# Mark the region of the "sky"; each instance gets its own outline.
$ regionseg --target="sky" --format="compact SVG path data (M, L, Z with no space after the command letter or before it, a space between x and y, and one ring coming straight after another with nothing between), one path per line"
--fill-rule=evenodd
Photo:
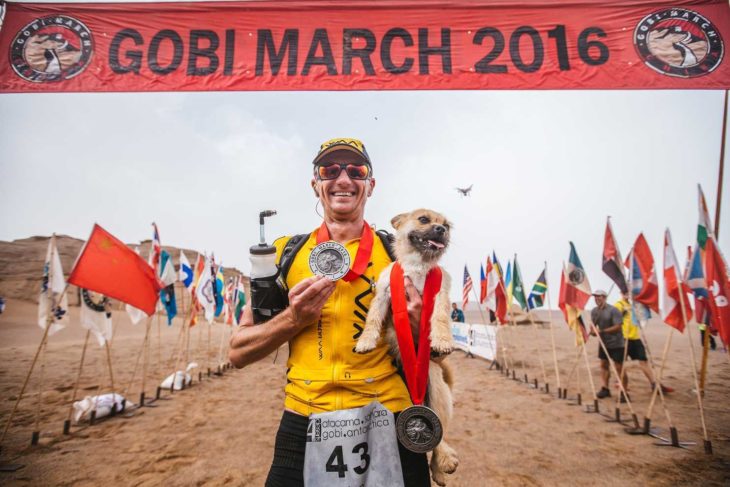
M551 298L556 308L560 267L573 240L593 288L609 289L610 281L600 270L605 219L610 215L620 250L625 255L640 231L649 239L660 272L664 229L670 227L679 261L684 263L686 246L694 242L698 217L697 184L701 184L714 219L722 127L723 93L719 91L386 91L378 92L293 92L0 95L0 208L0 241L57 233L86 239L95 221L128 244L151 238L151 222L157 222L163 244L213 252L222 263L249 272L248 248L258 242L258 212L273 208L279 213L267 221L266 240L311 231L321 223L310 186L311 162L321 142L332 137L362 138L372 159L376 186L366 209L367 222L389 230L392 216L421 207L435 209L453 221L452 243L441 264L453 276L452 299L460 302L464 264L478 284L479 267L494 250L503 264L517 254L526 288L530 288L547 260ZM719 248L729 254L730 188L724 189ZM474 184L470 197L460 196L454 187Z

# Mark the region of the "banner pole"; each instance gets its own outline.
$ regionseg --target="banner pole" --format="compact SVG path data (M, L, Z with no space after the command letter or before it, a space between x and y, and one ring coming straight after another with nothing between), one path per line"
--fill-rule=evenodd
M554 365L556 380L558 391L560 391L561 387L560 375L559 370L557 357L553 323L552 314L551 302L550 295L550 287L548 284L548 280L547 261L544 262L545 268L546 292L547 303L548 307L549 326Z
M75 401L82 372L87 348L90 335L90 330L87 330L85 338L78 370L76 380L74 384L74 388L72 394L68 415L67 419L64 424L64 434L68 434L70 430L70 425L73 413L73 405Z

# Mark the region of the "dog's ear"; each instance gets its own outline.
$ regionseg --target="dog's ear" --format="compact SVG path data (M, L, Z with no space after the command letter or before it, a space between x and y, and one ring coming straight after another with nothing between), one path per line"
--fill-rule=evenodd
M399 227L403 222L408 215L407 213L404 213L397 215L391 219L391 224L393 228L397 230Z

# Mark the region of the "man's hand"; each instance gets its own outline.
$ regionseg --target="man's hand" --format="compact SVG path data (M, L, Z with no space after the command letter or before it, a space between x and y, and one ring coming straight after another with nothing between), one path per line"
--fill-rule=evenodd
M313 277L305 279L300 282L289 291L289 307L287 310L290 314L292 320L297 328L301 328L318 320L324 305L331 295L335 288L336 283L322 276L313 276Z
M422 303L421 296L409 277L406 277L404 282L406 294L407 307L409 318L414 335L416 337L420 326Z

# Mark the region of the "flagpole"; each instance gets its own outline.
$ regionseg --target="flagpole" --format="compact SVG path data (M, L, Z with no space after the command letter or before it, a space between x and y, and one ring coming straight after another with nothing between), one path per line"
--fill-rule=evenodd
M700 414L701 424L703 431L704 444L705 454L712 454L712 445L709 439L705 420L703 403L699 388L698 376L696 368L696 362L695 353L691 330L688 330L688 338L690 345L690 355L692 363L692 370L694 383ZM680 279L679 292L679 298L682 315L682 320L686 329L687 325L686 313L683 296L682 282Z
M85 338L78 370L76 380L74 384L74 388L72 394L69 410L68 417L64 423L63 434L69 434L71 421L73 412L73 405L75 401L81 376L85 358L87 348L90 335L90 330L87 330Z
M45 366L45 359L48 341L46 340L41 350L40 365L40 376L38 390L38 396L35 421L35 429L32 434L31 444L36 445L38 444L40 433L40 419L42 407L42 401Z
M146 329L142 350L143 358L143 362L142 379L140 397L139 404L140 402L140 407L144 406L145 398L145 393L147 374L147 367L149 359L149 334L152 324L152 316L149 316L147 320Z
M530 312L529 300L525 297L526 301L525 303L527 308L526 313L528 319L532 326L532 328L536 338L536 347L538 359L540 364L544 382L546 384L546 388L549 389L545 367L540 348L539 343L539 332L536 324ZM515 275L519 274L520 282L523 287L523 297L524 295L524 282L521 274L518 267L515 263ZM515 253L514 262L517 262ZM538 388L537 383L535 383L536 390Z
M65 295L70 284L66 283L64 289L58 298L58 301L53 303L46 318L46 326L41 340L39 344L32 362L23 384L23 385L9 416L2 434L0 437L0 446L4 440L9 429L10 425L25 391L41 351L48 337L49 331L53 321L53 316L52 311L56 304L61 302L64 295Z
M714 233L717 239L719 235L719 231L721 207L723 185L725 150L725 141L727 134L728 93L728 90L725 90L723 114L723 122L721 136L721 142L717 190L716 203L715 224Z
M557 356L554 332L551 304L550 293L549 289L548 280L547 262L544 260L545 271L546 291L546 295L548 307L549 328L550 332L552 350L553 354L555 372L558 391L562 390L561 389L561 384Z

